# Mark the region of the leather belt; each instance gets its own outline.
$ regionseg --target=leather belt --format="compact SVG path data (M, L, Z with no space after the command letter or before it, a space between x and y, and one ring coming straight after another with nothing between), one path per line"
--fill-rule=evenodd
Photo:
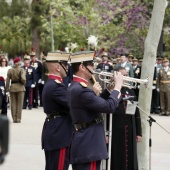
M68 115L68 112L57 112L55 113L47 114L46 120L48 121L52 119L56 119L56 118Z
M160 82L164 84L166 84L170 83L170 81L165 81L161 80Z
M12 82L11 83L11 84L22 83L19 81L14 81Z
M75 124L74 125L76 131L80 130L85 129L96 124L103 122L104 120L102 116L97 117L99 118L94 119L91 121L83 123Z

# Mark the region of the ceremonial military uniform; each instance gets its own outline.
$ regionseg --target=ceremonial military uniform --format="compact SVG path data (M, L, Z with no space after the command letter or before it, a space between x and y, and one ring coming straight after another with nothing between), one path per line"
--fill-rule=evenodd
M44 84L45 84L48 78L48 69L46 63L47 62L43 62L42 67L42 77L41 78L43 83L44 80Z
M160 113L160 93L161 92L157 91L156 87L158 74L159 73L159 69L162 68L162 64L161 63L163 59L164 58L158 57L157 60L158 63L155 65L154 77L153 82L153 87L152 96L152 100L151 107L152 105L151 112L152 113L156 113L156 114Z
M27 107L27 105L29 110L33 109L32 108L33 94L33 89L35 86L36 82L35 71L34 67L33 67L28 64L29 65L26 65L22 67L25 71L26 73L26 83L25 85L26 91L24 96L23 109L26 109ZM30 56L24 56L24 60L30 60Z
M160 95L159 97L159 92L158 92L156 87L157 87L156 83L157 85L157 78L158 76L157 69L155 66L153 80L152 93L151 108L151 113L156 113L156 114L160 113L159 108L159 99Z
M46 82L48 78L48 69L46 63L46 56L42 56L42 72L41 79L41 83L39 83L39 91L40 101L40 105L38 105L42 107L43 106L42 99L42 93L44 86L44 85Z
M105 52L103 52L101 56L103 61L103 62L98 64L96 68L97 69L101 69L99 70L104 71L111 72L113 70L113 66L112 68L111 64L109 64L108 59L108 54ZM104 61L103 57L107 57L107 60Z
M20 61L20 57L19 59L18 57L14 59L15 66L11 69L8 70L6 84L6 91L9 92L10 92L11 106L11 110L12 116L14 123L20 123L21 119L21 116L23 103L25 88L26 78L25 71L24 69L20 67L19 63ZM11 87L10 84L10 79L11 81Z
M35 78L36 76L35 80L36 78L36 84L34 89L33 87L33 108L38 108L38 89L39 83L41 83L42 68L42 66L41 62L36 60L34 62L33 59L30 63L31 66L35 68ZM33 55L31 52L30 56L32 57L36 57L35 56L34 52Z
M7 115L7 100L6 93L5 82L4 78L0 76L0 114L5 115Z
M89 83L84 79L74 75L72 84L68 88L68 101L70 109L70 112L75 129L71 144L70 151L70 161L73 167L73 170L90 170L88 169L95 170L100 170L100 163L102 159L108 159L105 136L102 113L113 113L118 105L121 98L120 96L120 92L114 89L111 94L106 90L102 93L101 97L97 96L91 89L87 87ZM85 63L87 60L92 62L94 53L90 52L85 52L72 54L71 60L72 64L72 68L76 63Z
M45 83L42 95L43 104L44 112L45 113L47 117L44 123L44 125L42 133L42 148L43 148L45 152L46 164L46 170L68 170L69 162L69 158L68 149L71 138L72 133L73 131L73 127L70 114L69 113L68 101L67 96L67 88L63 82L63 80L60 76L52 74L49 74L47 82ZM68 60L68 54L54 53L49 53L47 57L47 62L55 62L61 60L59 59L66 61Z
M167 114L165 115L170 115L170 68L168 67L166 68L161 68L159 71L157 82L157 86L160 90L160 99L161 115ZM169 60L165 59L164 58L163 62L169 62Z
M134 78L139 79L140 79L141 75L141 66L137 65L135 66L133 66L134 76ZM139 83L137 84L135 89L133 89L136 95L136 96L138 100L139 95L139 91L140 85ZM131 61L135 62L133 61L137 61L139 60L135 58Z

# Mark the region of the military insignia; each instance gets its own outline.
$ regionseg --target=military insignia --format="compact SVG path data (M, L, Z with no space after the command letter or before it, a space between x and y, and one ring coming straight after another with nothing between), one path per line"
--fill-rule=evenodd
M108 70L109 68L110 67L106 65L105 68L105 70Z
M36 70L38 66L38 63L33 63L32 65Z
M140 71L138 67L137 70L134 72L137 74L139 74Z
M83 87L87 87L87 84L83 82L80 82L80 83Z
M58 84L60 84L62 83L58 80L56 80L54 81Z

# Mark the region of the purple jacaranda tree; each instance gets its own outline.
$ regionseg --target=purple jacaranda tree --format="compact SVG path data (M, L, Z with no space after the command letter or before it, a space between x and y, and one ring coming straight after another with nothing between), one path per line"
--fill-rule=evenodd
M149 21L150 20L148 6L147 8L146 4L136 1L128 0L130 1L124 0L115 1L111 0L96 0L97 3L100 10L101 24L105 27L110 28L107 26L113 27L117 30L114 34L112 29L107 29L107 32L102 32L102 42L109 42L107 43L101 43L101 45L104 44L104 45L110 52L116 54L114 55L118 55L122 53L134 53L138 56L143 54L144 46L144 40L146 36L146 30L148 29Z

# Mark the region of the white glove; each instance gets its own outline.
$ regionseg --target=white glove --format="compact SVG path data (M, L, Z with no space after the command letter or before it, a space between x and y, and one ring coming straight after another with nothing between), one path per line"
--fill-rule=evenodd
M40 83L44 85L45 82L44 81L40 81L42 82Z
M155 88L156 90L156 86L152 86L153 91Z
M39 79L38 83L41 83L41 79Z
M9 94L9 92L6 92L7 97Z
M31 88L35 88L35 84L33 84L32 83Z
M158 93L160 90L158 87L157 89Z

